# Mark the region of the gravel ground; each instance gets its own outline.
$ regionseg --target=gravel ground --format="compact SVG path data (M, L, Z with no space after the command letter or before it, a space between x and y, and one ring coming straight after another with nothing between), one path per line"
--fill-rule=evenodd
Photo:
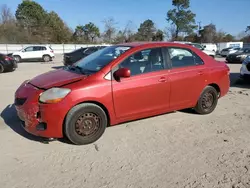
M108 128L102 137L96 143L84 146L75 146L63 141L55 141L47 144L28 134L20 126L12 104L15 90L24 80L62 65L60 56L52 63L21 63L15 72L0 74L1 83L0 92L0 111L1 115L0 122L0 188L43 188L48 187L69 188L78 188L82 187L95 188L99 187L104 188L126 188L130 187L137 188L176 187L191 188L250 188L250 129L249 125L250 119L250 102L249 98L250 92L250 84L238 80L240 65L234 64L230 65L231 71L231 87L228 95L219 100L218 106L212 114L204 116L196 115L185 111L181 111L133 122L123 124Z

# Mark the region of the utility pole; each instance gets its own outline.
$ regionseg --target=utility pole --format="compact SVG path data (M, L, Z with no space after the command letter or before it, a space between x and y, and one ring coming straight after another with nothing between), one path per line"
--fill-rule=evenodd
M198 22L199 30L201 30L201 21Z
M201 33L200 35L201 29L201 21L199 21L198 24L198 37L201 37ZM201 39L199 40L200 42L201 44Z

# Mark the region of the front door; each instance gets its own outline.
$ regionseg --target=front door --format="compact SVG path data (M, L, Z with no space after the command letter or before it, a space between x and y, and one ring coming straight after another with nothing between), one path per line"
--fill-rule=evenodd
M122 67L130 68L131 73L131 77L127 78L122 78L120 81L112 80L113 97L115 112L118 119L128 120L136 118L145 117L155 112L163 111L168 109L169 105L169 101L170 87L168 76L168 72L162 52L162 48L155 48L151 49L147 49L137 52L126 59L113 69L116 70Z
M35 47L31 46L26 48L22 51L22 57L20 58L25 59L32 59L34 55L34 48Z

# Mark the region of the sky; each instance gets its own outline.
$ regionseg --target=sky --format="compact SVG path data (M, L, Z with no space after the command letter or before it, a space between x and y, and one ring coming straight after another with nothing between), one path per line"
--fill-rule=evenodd
M169 25L165 18L168 10L173 8L172 4L172 0L34 0L42 5L45 10L50 11L55 11L73 30L77 24L83 25L89 22L92 22L99 26L102 31L104 26L103 20L108 18L113 17L117 23L117 29L123 29L126 24L130 19L133 23L135 29L137 29L142 22L147 19L153 20L159 29L164 29ZM217 29L221 29L229 34L236 35L245 30L247 25L250 25L249 14L250 0L190 0L190 8L192 12L196 14L196 22L201 22L202 26L212 23L216 25ZM0 4L6 4L12 11L14 13L18 5L23 0L0 0Z

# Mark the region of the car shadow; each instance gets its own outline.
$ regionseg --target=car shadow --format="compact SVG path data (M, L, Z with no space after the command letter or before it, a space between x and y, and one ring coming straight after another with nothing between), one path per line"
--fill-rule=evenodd
M32 141L40 142L41 143L48 144L49 142L48 140L40 137L35 136L30 134L24 130L18 117L17 114L15 107L13 104L9 104L11 105L6 106L6 108L1 112L0 117L4 120L5 124L15 132L23 137Z
M241 78L240 77L240 73L230 73L230 87L233 87L245 89L250 89L250 80L248 81Z

